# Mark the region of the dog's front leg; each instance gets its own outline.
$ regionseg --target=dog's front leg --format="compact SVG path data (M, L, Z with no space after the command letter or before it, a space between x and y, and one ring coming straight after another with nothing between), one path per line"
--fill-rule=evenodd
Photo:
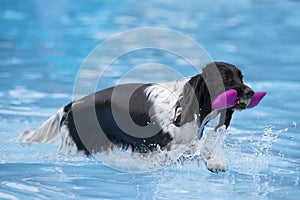
M222 146L223 146L226 133L225 128L225 126L218 128L217 132L211 128L207 131L209 132L203 136L202 145L200 152L200 156L206 164L208 170L209 170L214 173L227 171L228 167L225 156L224 155Z

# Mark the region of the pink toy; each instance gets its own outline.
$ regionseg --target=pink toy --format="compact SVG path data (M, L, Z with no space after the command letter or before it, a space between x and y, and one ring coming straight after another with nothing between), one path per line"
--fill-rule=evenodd
M257 104L258 106L258 104L266 94L266 92L255 92L251 100L249 106L248 104L247 108L252 108L256 106Z
M238 99L237 96L238 94L236 90L232 89L230 89L218 95L216 98L212 103L212 108L217 110L226 108L230 108L234 106L239 103L243 103L247 105L247 108L252 108L256 106L262 99L266 94L266 92L255 92L250 102L246 100L243 101Z
M228 90L218 95L214 101L212 102L212 106L213 108L218 110L219 109L229 108L235 106L237 103L237 94L238 94L236 90L230 89L232 90Z

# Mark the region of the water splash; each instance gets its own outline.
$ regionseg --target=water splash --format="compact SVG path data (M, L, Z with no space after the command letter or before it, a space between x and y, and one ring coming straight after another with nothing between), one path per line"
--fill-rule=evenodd
M286 128L276 131L274 131L274 126L270 125L268 127L267 125L262 136L258 139L257 146L259 149L259 151L254 152L257 154L262 154L271 155L270 149L271 151L273 143L274 142L276 142L278 140L279 134L283 133L288 131L288 128Z
M201 155L203 145L208 148L208 151L214 155L219 155L223 157L223 151L222 147L224 144L224 140L227 133L226 127L221 127L216 131L211 127L208 128L205 128L203 136L200 140L194 140L189 143L180 144L176 143L171 146L172 151L165 149L161 149L156 152L151 152L143 154L130 151L116 148L111 151L107 152L101 152L94 155L97 160L101 160L102 163L107 166L113 168L117 170L122 171L133 173L141 173L155 171L171 165L183 166L187 163L191 164L191 162L195 164L195 166L202 167L204 166L203 162L203 158Z

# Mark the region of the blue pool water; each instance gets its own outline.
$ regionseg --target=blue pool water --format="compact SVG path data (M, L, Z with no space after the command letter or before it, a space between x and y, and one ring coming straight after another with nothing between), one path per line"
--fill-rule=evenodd
M85 1L80 3L66 0L40 1L34 0L13 2L8 0L2 0L0 4L0 150L0 199L68 199L72 198L107 199L273 199L298 199L300 195L299 179L300 175L300 52L300 2L295 0L255 0L235 1L231 0L174 2L170 1ZM251 110L235 113L226 141L225 150L229 168L228 172L217 174L209 173L202 163L194 160L177 163L154 172L135 174L116 171L91 158L80 155L61 155L57 153L59 143L30 147L22 147L17 141L17 137L23 130L36 128L59 108L72 100L73 85L82 62L94 47L104 40L120 32L149 26L170 28L189 36L202 45L214 60L227 61L240 67L245 76L245 81L257 91L268 91L267 95L259 106ZM135 66L145 63L155 62L174 67L176 71L185 76L194 75L195 71L183 63L176 56L153 50L146 50L122 56L117 62L113 63L109 73L105 74L98 89L114 85L121 76L129 71ZM152 75L152 81L160 80L158 76ZM179 41L173 41L178 45L185 46Z

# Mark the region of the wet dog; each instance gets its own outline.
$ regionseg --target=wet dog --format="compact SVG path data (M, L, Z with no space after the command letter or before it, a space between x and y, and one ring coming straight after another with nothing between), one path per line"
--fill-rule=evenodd
M61 143L60 151L65 153L82 151L88 155L98 152L111 150L115 147L142 154L160 150L172 151L176 146L175 144L188 144L197 138L201 139L204 125L216 116L209 115L213 112L212 104L212 100L223 91L233 89L237 91L238 95L238 99L246 100L250 100L254 93L251 88L243 83L243 76L240 70L235 66L231 64L222 62L213 62L205 66L202 73L190 78L181 81L164 83L140 84L128 84L120 85L99 91L89 95L77 101L72 102L59 110L56 114L51 117L35 131L24 131L20 138L23 143L47 143L51 142L58 137L62 138ZM205 147L205 143L208 143L212 138L206 138L207 142L204 141L204 145L201 151L201 156L207 165L208 170L215 172L227 170L227 165L222 155L214 156L212 150ZM246 108L245 103L239 103L233 107L221 110L217 112L220 117L215 129L223 126L227 128L230 124L234 110L242 110Z

